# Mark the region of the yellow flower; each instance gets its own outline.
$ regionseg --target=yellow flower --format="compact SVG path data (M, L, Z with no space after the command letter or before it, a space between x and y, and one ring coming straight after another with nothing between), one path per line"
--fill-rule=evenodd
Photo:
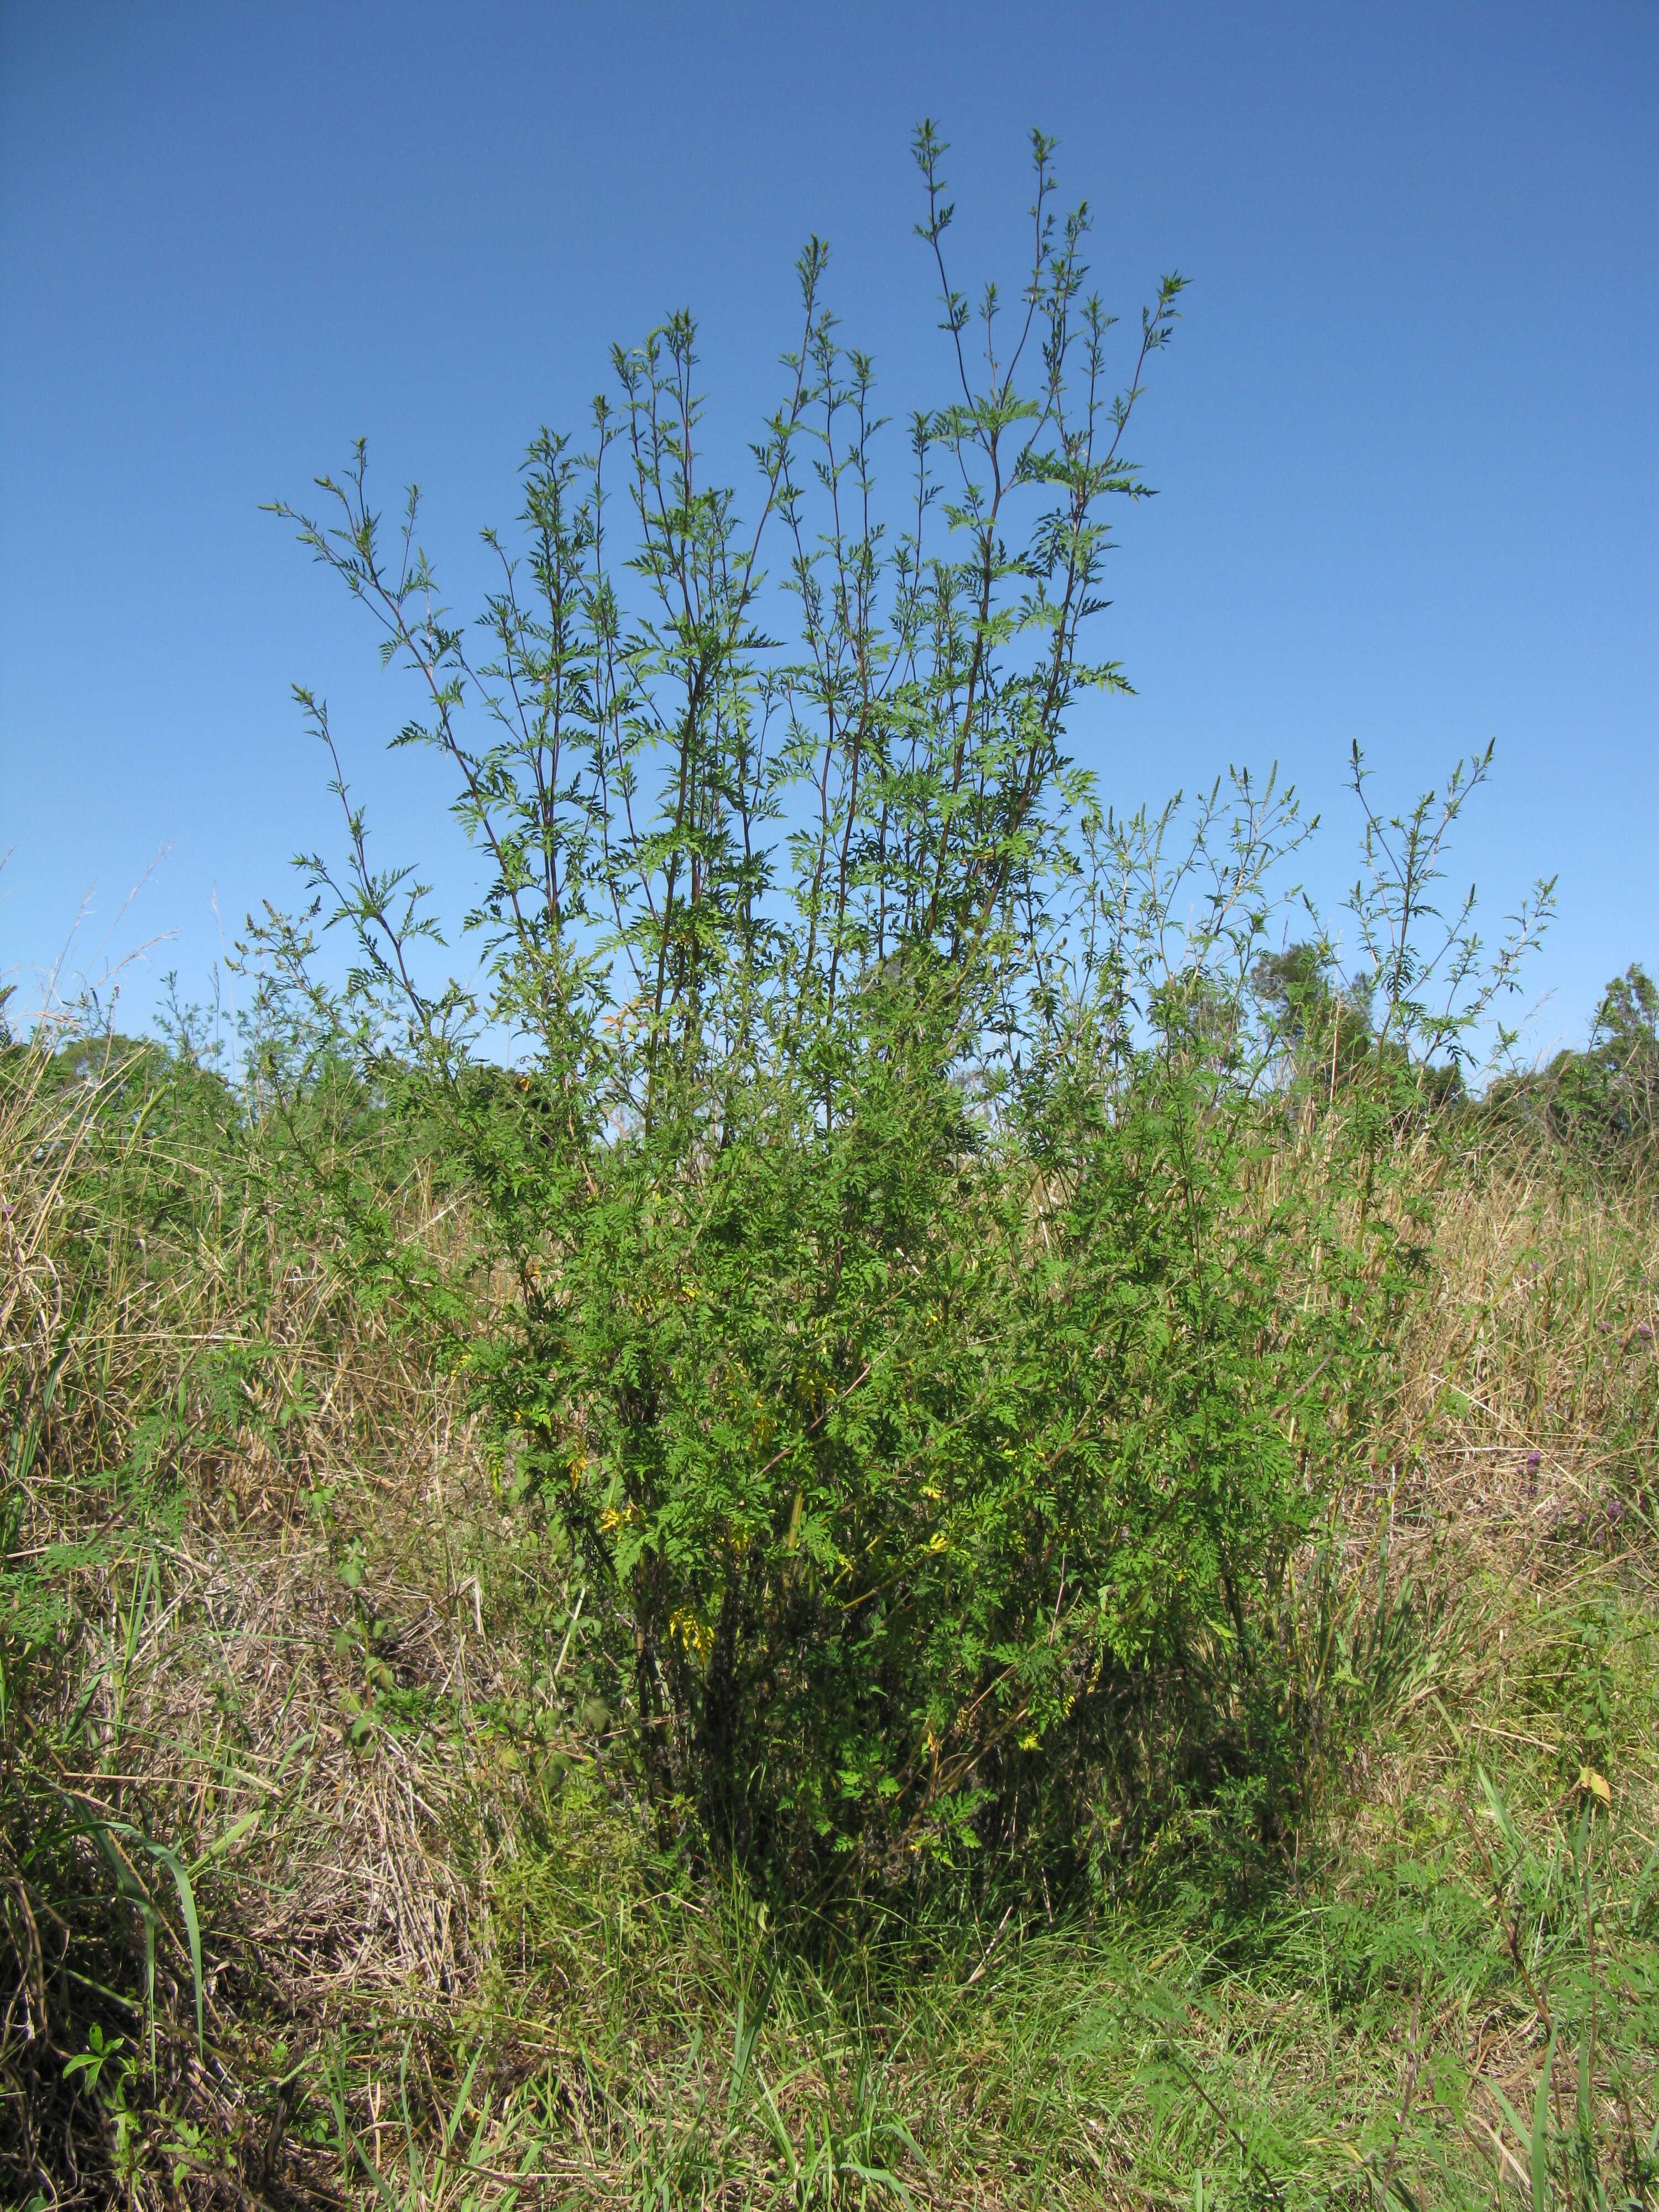
M713 1642L712 1631L693 1613L688 1611L681 1611L671 1615L670 1629L683 1644L695 1652L700 1661L705 1661Z

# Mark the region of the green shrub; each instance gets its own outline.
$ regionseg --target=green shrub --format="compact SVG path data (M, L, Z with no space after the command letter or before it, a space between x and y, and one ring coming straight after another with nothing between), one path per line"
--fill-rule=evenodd
M1122 391L1108 384L1109 315L1085 283L1085 212L1055 218L1048 143L1036 138L1033 260L1011 312L988 286L975 313L947 276L940 142L927 126L916 141L957 392L909 426L913 487L896 523L878 500L873 371L835 337L819 241L802 256L803 331L761 443L755 513L716 486L698 449L695 325L683 314L614 363L619 396L595 402L588 454L544 431L526 461L526 537L473 633L445 611L410 507L393 544L368 503L362 447L322 520L278 510L369 611L424 702L397 740L438 750L489 880L466 924L483 943L482 986L435 977L437 923L411 871L375 869L321 703L299 695L330 754L349 831L344 868L311 860L312 915L255 933L269 1014L302 1006L430 1144L479 1215L499 1294L445 1315L495 1420L511 1494L562 1524L613 1638L626 1719L664 1822L690 1814L710 1850L799 1900L985 1866L1032 1887L1108 1871L1195 1807L1224 1805L1268 1836L1294 1788L1299 1724L1278 1603L1285 1564L1336 1476L1397 1312L1415 1231L1389 1208L1388 1158L1401 1071L1461 1036L1525 940L1485 969L1458 914L1433 959L1419 945L1443 838L1470 785L1378 834L1356 911L1384 1008L1345 1089L1347 1118L1310 1139L1282 1112L1283 1037L1260 1022L1248 980L1272 941L1271 866L1305 834L1291 796L1241 776L1171 861L1174 817L1116 821L1066 753L1066 723L1084 692L1126 688L1117 664L1090 659L1113 503L1146 492L1123 440L1182 287L1170 276L1144 314ZM358 964L330 1006L308 962L315 915L352 933ZM791 595L799 621L793 653L769 639ZM1448 948L1443 1010L1424 997Z
M921 1850L951 1859L985 1844L1041 1850L1052 1870L1102 1842L1090 1825L1231 1765L1275 1782L1284 1753L1248 1700L1279 1572L1315 1500L1300 1472L1330 1401L1303 1387L1322 1358L1354 1382L1353 1340L1285 1299L1285 1213L1242 1218L1248 1149L1164 1069L1126 1079L1106 1113L1076 1085L1032 1086L991 1127L969 1114L912 1004L864 1006L848 1028L833 1115L817 1117L811 1088L774 1082L726 1098L723 1142L695 1164L678 1131L590 1154L595 1194L547 1227L548 1261L513 1331L475 1353L520 1470L562 1514L599 1587L623 1607L635 1642L634 1696L648 1763L664 1799L691 1798L721 1845L808 1888L827 1855L891 1875ZM1146 1772L1152 1694L1178 1683L1183 1736L1169 1773Z

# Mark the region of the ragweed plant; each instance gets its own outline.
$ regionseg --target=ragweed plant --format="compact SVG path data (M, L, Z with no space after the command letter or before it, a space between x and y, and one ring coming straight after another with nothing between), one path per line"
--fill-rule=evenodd
M1400 1283L1397 1252L1352 1221L1352 1147L1305 1147L1281 1173L1277 1045L1254 1014L1247 979L1270 938L1273 867L1305 834L1292 796L1242 777L1172 861L1170 823L1114 820L1066 749L1084 695L1127 688L1095 646L1113 513L1148 489L1126 446L1149 366L1173 335L1182 280L1164 279L1115 371L1113 319L1087 283L1088 210L1057 210L1050 142L1036 135L1030 258L1015 295L957 289L940 137L925 125L915 142L952 389L907 426L908 488L886 499L873 364L837 337L820 240L800 258L801 321L746 504L708 471L693 320L680 313L613 363L584 447L544 431L529 449L521 550L489 533L500 578L476 623L447 611L410 502L392 532L371 505L362 447L317 516L276 509L369 613L420 703L396 741L441 755L486 881L465 926L481 945L483 984L443 979L438 917L412 871L375 868L322 702L302 693L346 815L345 860L305 862L321 915L350 932L358 957L331 1018L380 1097L434 1127L510 1291L455 1328L516 1497L562 1525L608 1627L639 1763L659 1813L777 1892L815 1900L994 1864L1028 1882L1103 1880L1200 1802L1270 1838L1292 1785L1294 1734L1277 1658L1283 1572L1358 1426ZM257 933L270 992L315 1009L305 921ZM1416 976L1407 910L1396 999Z

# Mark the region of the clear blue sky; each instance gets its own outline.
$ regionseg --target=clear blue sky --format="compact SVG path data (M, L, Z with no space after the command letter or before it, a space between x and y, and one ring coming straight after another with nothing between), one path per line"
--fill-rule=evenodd
M297 896L288 856L336 835L319 766L287 696L295 679L327 694L381 848L455 878L437 788L422 765L381 751L400 704L349 611L259 502L298 497L365 432L386 493L412 476L428 489L428 541L460 586L477 574L473 532L514 514L514 467L538 422L573 422L603 379L606 348L687 301L702 315L718 433L736 446L770 398L793 323L792 258L809 230L829 236L845 334L873 348L895 413L945 389L907 138L924 112L951 137L963 271L1014 273L1031 124L1060 137L1061 185L1097 208L1096 271L1127 313L1167 268L1190 276L1186 318L1133 441L1162 496L1124 521L1109 638L1139 696L1091 710L1076 738L1112 797L1158 797L1238 760L1280 761L1337 825L1321 871L1334 885L1349 862L1340 770L1354 737L1400 798L1493 736L1501 774L1462 852L1498 912L1539 873L1559 872L1562 919L1535 971L1540 1048L1578 1033L1601 981L1633 957L1657 965L1659 460L1659 9L1651 0L981 5L434 5L428 0L0 1L0 972L52 962L89 891L77 963L173 931L149 963L201 981L250 904ZM122 901L163 847L167 853L124 919Z

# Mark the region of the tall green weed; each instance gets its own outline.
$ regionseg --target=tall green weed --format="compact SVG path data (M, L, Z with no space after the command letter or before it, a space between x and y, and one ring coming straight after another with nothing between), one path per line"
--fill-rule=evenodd
M512 1493L562 1531L615 1659L615 1701L665 1830L690 1818L702 1848L807 1910L933 1880L1096 1884L1200 1799L1270 1840L1294 1794L1297 1746L1279 1626L1285 1565L1335 1485L1382 1372L1421 1240L1391 1200L1399 1128L1431 1097L1422 1063L1462 1043L1532 935L1530 915L1494 958L1433 900L1449 833L1486 762L1396 823L1366 807L1366 872L1352 906L1381 1012L1338 1102L1307 1052L1250 991L1278 913L1272 872L1308 834L1291 795L1242 775L1201 808L1184 849L1175 816L1115 819L1066 750L1079 702L1126 681L1095 649L1112 507L1146 493L1124 443L1183 288L1164 279L1112 385L1109 313L1086 283L1087 211L1056 212L1050 143L1036 137L1031 258L1018 292L969 301L949 272L943 143L924 125L915 143L955 391L910 423L908 496L884 504L872 364L836 336L820 240L800 260L802 322L745 514L700 452L696 326L682 313L614 362L584 453L544 431L528 453L521 551L487 533L501 579L475 624L447 611L410 504L395 535L371 506L362 447L319 518L277 509L366 611L419 702L395 742L436 750L455 776L454 812L483 865L475 979L443 974L441 921L412 869L375 866L323 703L302 692L345 815L343 859L306 862L317 903L251 940L270 1033L296 1006L444 1164L486 1240L493 1294L472 1310L454 1278L416 1278L349 1182L331 1193L365 1274L424 1298L489 1408ZM317 918L354 944L351 978L331 998L312 960ZM798 642L769 634L793 598Z

